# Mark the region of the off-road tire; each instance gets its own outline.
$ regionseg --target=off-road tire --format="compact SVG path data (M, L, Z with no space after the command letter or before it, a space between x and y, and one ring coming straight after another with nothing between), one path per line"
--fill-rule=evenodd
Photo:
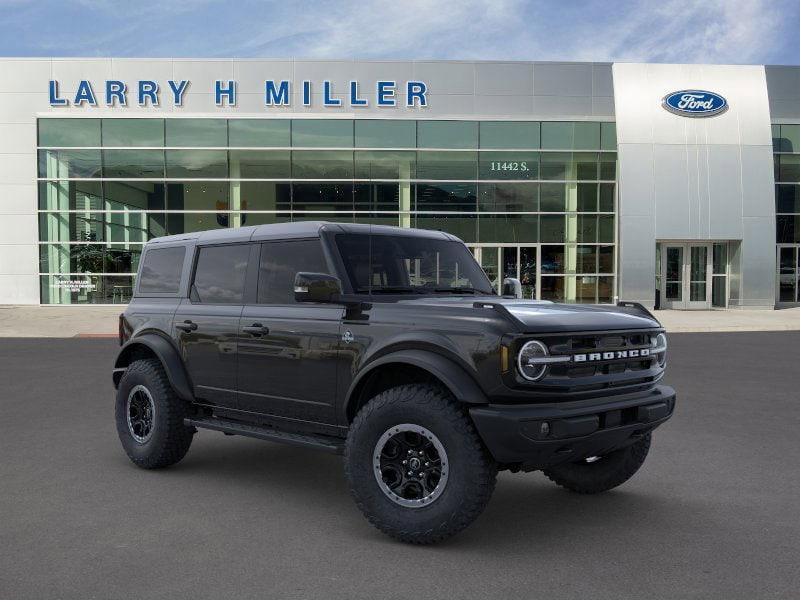
M441 387L427 384L407 384L390 389L375 396L362 407L351 425L345 448L345 471L351 492L359 508L373 526L397 540L415 544L431 544L449 538L471 524L483 511L491 496L496 483L497 465L484 446L463 406ZM440 495L428 505L411 508L399 505L389 498L380 487L374 473L373 454L382 435L397 424L413 424L426 428L438 438L445 450L449 464L448 479Z
M647 434L640 440L631 445L602 456L595 462L588 463L584 461L573 463L567 463L544 470L544 474L555 483L571 491L581 494L594 494L607 491L620 485L632 477L639 469L646 459L651 443L651 435Z
M187 414L188 404L176 395L160 362L155 359L143 359L131 363L120 380L117 392L115 410L117 432L126 454L137 466L147 469L163 468L177 463L183 458L190 447L195 429L184 425L183 421ZM130 391L137 385L144 386L152 397L155 406L152 433L145 443L141 443L135 439L128 426L127 413L127 402Z

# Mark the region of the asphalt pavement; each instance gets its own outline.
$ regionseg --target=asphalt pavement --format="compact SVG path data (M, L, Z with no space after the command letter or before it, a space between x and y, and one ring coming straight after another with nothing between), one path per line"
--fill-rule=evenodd
M648 598L756 599L800 597L800 370L797 357L799 332L672 334L667 381L680 393L676 416L656 432L650 455L641 471L625 485L601 496L583 497L561 490L541 475L501 473L492 502L476 523L451 541L434 547L413 547L394 542L371 527L355 507L345 486L341 458L303 449L205 431L199 432L186 458L174 468L150 472L136 468L120 449L114 425L111 367L117 346L109 339L0 339L0 599L260 598L389 599L512 598Z

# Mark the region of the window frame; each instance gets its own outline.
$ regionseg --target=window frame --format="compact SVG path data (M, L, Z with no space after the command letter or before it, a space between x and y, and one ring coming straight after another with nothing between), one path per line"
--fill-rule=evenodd
M236 241L212 243L198 243L195 245L190 272L190 276L187 281L187 288L184 296L189 298L189 302L193 305L210 306L244 306L251 295L252 291L250 283L253 260L254 249L258 244L248 240ZM249 246L248 262L245 271L241 302L203 302L198 295L198 299L193 298L192 290L194 289L200 253L204 249L218 247L226 247L229 246Z
M297 242L316 242L318 246L329 275L332 275L338 278L344 288L344 285L332 261L325 241L322 236L312 236L308 237L297 237L277 239L263 240L252 242L257 248L257 252L255 252L255 261L251 253L251 262L255 262L251 283L253 287L253 294L252 301L245 303L249 306L272 307L298 307L298 305L319 306L331 306L331 303L314 303L310 302L299 303L295 302L289 303L271 303L261 302L258 293L258 285L260 281L261 267L261 257L264 247L271 244L283 244ZM339 308L342 308L342 306L333 304Z
M190 247L184 242L176 242L178 243L159 244L155 244L148 247L148 243L144 245L134 282L134 290L131 298L143 297L141 298L175 298L183 296L182 290L186 279L187 259L191 254ZM175 292L142 292L140 287L142 280L141 274L144 267L146 258L151 251L171 249L173 248L182 248L184 251L177 288Z

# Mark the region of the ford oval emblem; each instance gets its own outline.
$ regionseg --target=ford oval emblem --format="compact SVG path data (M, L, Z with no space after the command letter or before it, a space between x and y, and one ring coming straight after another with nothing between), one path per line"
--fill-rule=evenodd
M665 109L675 114L690 117L707 117L719 114L727 110L728 106L727 100L720 95L712 92L701 90L681 90L666 95L663 99L662 104Z

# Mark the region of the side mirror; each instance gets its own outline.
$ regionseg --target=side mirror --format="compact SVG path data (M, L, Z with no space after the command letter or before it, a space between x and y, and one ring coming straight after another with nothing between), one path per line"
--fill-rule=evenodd
M510 296L517 299L522 299L522 286L520 280L513 278L506 278L503 280L502 291L502 296Z
M298 272L295 277L294 284L294 296L296 302L308 302L329 303L333 302L335 298L341 295L342 289L340 280L336 277L331 275L320 273Z

